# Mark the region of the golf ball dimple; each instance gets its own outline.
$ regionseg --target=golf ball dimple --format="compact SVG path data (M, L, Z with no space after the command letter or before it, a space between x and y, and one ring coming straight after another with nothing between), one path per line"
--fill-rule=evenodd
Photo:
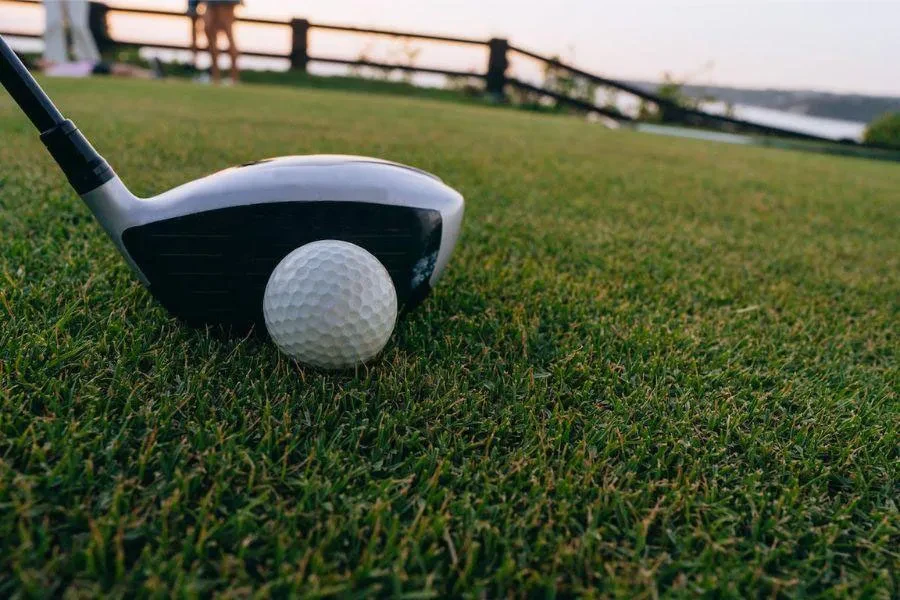
M263 304L265 322L270 336L281 351L302 363L325 369L350 368L374 358L386 345L393 331L397 317L397 296L391 277L376 257L357 245L337 240L323 240L304 245L287 255L272 272L265 290Z

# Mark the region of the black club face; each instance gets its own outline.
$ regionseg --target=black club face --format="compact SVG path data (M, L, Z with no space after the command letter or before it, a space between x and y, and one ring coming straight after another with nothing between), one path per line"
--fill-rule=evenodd
M223 325L240 331L262 322L262 299L269 276L281 259L296 248L317 240L338 239L359 245L377 257L390 274L397 292L399 305L404 311L413 308L427 296L441 244L442 220L438 210L349 202L286 202L230 207L168 219L126 229L122 236L125 248L148 280L150 291L170 313L192 325Z

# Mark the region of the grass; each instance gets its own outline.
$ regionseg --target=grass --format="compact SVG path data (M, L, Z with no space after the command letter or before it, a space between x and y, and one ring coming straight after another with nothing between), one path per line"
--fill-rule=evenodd
M257 84L294 86L295 87L385 95L395 95L473 104L486 104L481 96L459 89L419 86L407 81L391 79L379 79L368 76L341 76L333 75L325 76L293 71L280 72L270 71L246 71L241 74L242 81ZM463 82L458 85L470 84L474 87L483 82L476 80L472 82Z
M225 340L180 326L153 303L55 168L26 120L0 95L0 537L0 596L265 596L654 597L897 597L900 567L898 318L900 311L900 169L896 164L608 131L575 119L425 100L260 86L214 89L178 83L52 80L45 85L136 191L148 195L220 168L265 156L299 153L359 153L403 161L438 173L468 198L465 231L448 273L425 305L402 322L382 358L355 373L336 375L300 369L257 338Z

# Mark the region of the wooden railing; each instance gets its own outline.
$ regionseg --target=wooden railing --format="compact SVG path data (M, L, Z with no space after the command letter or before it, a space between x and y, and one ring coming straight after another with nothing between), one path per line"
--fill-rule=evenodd
M252 18L239 18L240 23L286 28L291 30L291 52L286 54L242 50L240 54L247 56L288 60L292 69L305 71L310 63L319 63L433 74L455 77L478 78L484 82L485 92L496 99L505 99L508 86L551 99L559 104L590 112L594 112L625 122L635 120L614 107L603 107L590 100L576 98L509 76L510 56L520 56L537 61L546 67L562 70L597 85L635 96L656 106L667 122L734 131L827 142L834 140L804 133L765 125L685 107L671 100L633 86L588 72L517 46L511 46L507 40L498 38L487 40L440 35L314 23L298 18L287 21ZM309 54L309 34L313 29L365 35L386 36L453 44L485 47L488 53L488 62L483 72L471 72L407 64L392 64L360 59L353 60ZM90 22L92 31L101 49L117 46L147 47L172 50L189 50L188 46L140 39L113 39L109 33L108 14L113 13L187 19L184 13L150 9L111 6L98 2L91 2ZM2 35L29 38L41 38L40 34L0 29ZM39 5L41 0L0 0L0 2Z
M511 51L580 77L596 85L605 87L629 94L656 105L664 116L665 121L696 126L747 132L818 141L834 142L835 140L805 133L765 125L723 115L719 115L683 106L669 99L621 82L596 75L566 64L556 59L548 58L521 48L512 46ZM523 86L537 93L542 93L556 99L557 95L548 90L526 85L515 80L514 85ZM623 118L609 112L605 113L595 106L596 111L618 119Z

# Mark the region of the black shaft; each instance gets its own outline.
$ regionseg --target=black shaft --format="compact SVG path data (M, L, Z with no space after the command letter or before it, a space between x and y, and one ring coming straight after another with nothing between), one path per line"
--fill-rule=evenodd
M64 122L63 116L20 60L4 39L0 36L0 82L39 131L43 133Z
M82 195L97 189L115 176L114 172L73 123L63 116L4 39L0 36L0 82L39 131L41 139L68 179L73 188Z

